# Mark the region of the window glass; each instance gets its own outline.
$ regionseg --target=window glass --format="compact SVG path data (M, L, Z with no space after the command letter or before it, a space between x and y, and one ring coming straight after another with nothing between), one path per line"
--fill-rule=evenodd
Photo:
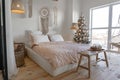
M97 43L101 44L104 48L107 48L107 43L108 33L108 29L93 29L92 32L92 43Z
M104 27L108 27L108 21L109 17L108 19L109 13L109 7L104 7L102 8L101 8L93 10L92 15L92 28L96 28L101 27L99 28Z
M91 12L91 33L92 33L91 35L92 43L97 43L101 44L103 48L105 48L109 50L118 50L114 47L110 45L112 44L109 43L113 42L117 43L120 42L120 3L117 3L113 4L109 4L109 5L98 8L92 9ZM112 20L112 24L111 22Z
M118 5L113 5L112 16L112 27L116 27L120 26L120 4L116 4ZM118 9L119 9L119 10L118 11ZM119 20L119 21L118 22L118 20Z
M111 37L111 41L113 42L117 42L115 43L120 42L120 28L116 29L112 29Z

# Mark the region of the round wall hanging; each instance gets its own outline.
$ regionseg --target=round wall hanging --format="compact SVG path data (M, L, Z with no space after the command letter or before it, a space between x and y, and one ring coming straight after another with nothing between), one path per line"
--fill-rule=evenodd
M46 8L42 8L40 11L40 15L43 17L47 17L49 14L49 10Z

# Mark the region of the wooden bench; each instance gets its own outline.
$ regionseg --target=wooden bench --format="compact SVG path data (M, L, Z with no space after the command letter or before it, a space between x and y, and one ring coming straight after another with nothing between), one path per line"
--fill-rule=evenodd
M102 50L98 51L93 51L87 50L89 51L78 52L79 55L80 53L80 58L78 63L77 70L77 72L80 66L82 68L88 70L88 78L90 78L90 71L91 73L90 64L91 62L90 61L91 59L90 58L91 56L96 55L96 62L103 61L107 62L106 63L107 68L108 66L108 62L106 52L103 48ZM88 59L88 67L86 67L82 65L81 66L82 57L87 57ZM98 58L99 54L98 56L99 53L104 53L104 55L105 59L102 59Z

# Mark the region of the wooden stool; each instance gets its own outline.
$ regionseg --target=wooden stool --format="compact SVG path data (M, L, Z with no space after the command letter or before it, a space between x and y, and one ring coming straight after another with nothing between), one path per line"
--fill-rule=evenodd
M80 53L80 58L78 63L77 70L77 72L80 66L82 68L88 70L88 78L90 78L90 71L91 73L90 64L90 56L96 55L96 62L103 61L107 62L106 63L107 68L108 66L108 62L106 52L103 48L102 50L98 51L91 51L87 50L89 51L78 52L79 55ZM82 57L87 57L88 59L88 67L83 66L81 65ZM98 54L102 52L104 52L104 55L105 59L102 59L98 58Z

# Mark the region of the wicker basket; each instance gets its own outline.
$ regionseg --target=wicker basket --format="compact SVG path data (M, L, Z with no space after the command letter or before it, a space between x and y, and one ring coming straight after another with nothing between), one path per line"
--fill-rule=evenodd
M16 53L15 51L15 56L17 67L23 66L25 62L24 61L24 51L17 51Z
M25 47L24 43L14 43L14 47L15 55L16 63L17 67L19 67L23 65L24 65L25 61L24 63L24 59Z

